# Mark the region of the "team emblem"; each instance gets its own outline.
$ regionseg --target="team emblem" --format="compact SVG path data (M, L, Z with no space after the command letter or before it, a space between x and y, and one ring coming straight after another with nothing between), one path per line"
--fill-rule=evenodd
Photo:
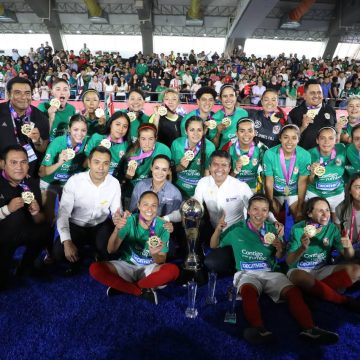
M325 246L329 246L329 239L328 238L324 238L323 241L323 245Z
M260 128L262 125L261 121L257 120L254 122L254 127L256 128Z
M342 164L342 160L338 158L337 158L335 162L337 166L341 166Z
M252 158L252 162L253 166L256 166L258 163L258 159L254 158L253 160Z
M325 113L324 115L327 120L331 119L330 118L330 114L329 113Z
M299 170L299 168L298 167L294 167L293 173L296 174L298 174Z
M272 134L279 134L280 130L281 130L281 126L279 125L275 125L273 128L272 132L274 133Z

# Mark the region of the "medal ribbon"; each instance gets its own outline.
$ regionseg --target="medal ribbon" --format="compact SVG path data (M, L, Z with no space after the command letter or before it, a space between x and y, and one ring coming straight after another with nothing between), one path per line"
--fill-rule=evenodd
M210 110L209 116L208 114L207 120L203 120L206 121L207 121L211 120L214 113L211 111ZM195 112L196 116L199 117L200 117L200 109L196 109Z
M154 236L156 235L155 231L156 221L156 216L152 221L150 225L149 226L149 233L150 237ZM147 224L147 222L143 216L139 213L139 220L140 220L146 224Z
M234 107L234 109L232 113L230 114L226 114L226 111L224 107L222 107L221 110L224 114L224 117L232 117L236 110L236 107Z
M200 150L201 146L201 141L198 142L195 147L193 151L191 148L190 149L188 138L186 138L185 143L185 153L188 150L192 150L194 153L194 159Z
M110 141L110 142L115 144L119 144L123 143L124 139L123 141L123 137L120 138L116 140L112 140L111 135L109 135L106 139Z
M22 180L21 183L18 184L22 189L25 193L27 191L31 192L31 190L28 185L25 184L24 180ZM3 178L9 182L11 181L7 174L6 174L5 170L2 170L2 174L1 172Z
M154 149L152 150L147 152L143 152L143 150L141 150L139 155L130 157L129 156L129 160L134 160L138 161L138 160L142 160L149 157L153 154L154 150ZM141 163L143 161L139 162Z
M78 153L79 152L81 148L83 143L82 142L79 144L75 144L77 145L73 148L72 145L71 138L69 134L67 136L67 148L73 149L75 151L75 153Z
M289 171L287 171L286 166L284 153L282 147L280 147L280 161L283 174L285 178L286 185L289 186L289 183L294 169L296 158L296 150L292 153L290 161Z
M325 162L322 156L321 155L320 150L318 147L318 151L320 155L320 165L322 165L326 167L331 161L335 159L336 155L336 151L334 147L331 151L330 159L329 160Z
M261 230L256 229L252 223L248 220L247 223L248 228L252 231L256 233L260 238L260 239L264 244L264 237L266 233L266 229L265 222L260 229Z
M247 154L250 159L252 159L253 153L254 155L255 145L253 141L250 146L249 150ZM240 157L242 154L239 141L238 139L235 144L235 148L237 156Z

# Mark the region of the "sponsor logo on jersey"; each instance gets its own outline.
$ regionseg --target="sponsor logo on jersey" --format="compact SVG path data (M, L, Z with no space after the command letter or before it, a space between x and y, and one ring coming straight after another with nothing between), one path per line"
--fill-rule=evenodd
M257 120L254 122L255 129L256 128L260 128L262 125L261 121Z

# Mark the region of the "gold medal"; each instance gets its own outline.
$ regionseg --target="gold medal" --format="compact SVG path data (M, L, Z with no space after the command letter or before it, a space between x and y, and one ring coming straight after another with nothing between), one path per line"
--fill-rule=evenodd
M135 170L137 169L138 165L137 161L135 160L130 160L128 163L128 168L133 168Z
M324 166L320 165L318 166L314 169L314 174L319 177L323 176L325 174L326 170L326 168Z
M268 245L272 244L276 237L275 234L268 232L270 233L266 233L264 237L264 243L266 244L270 244Z
M106 139L103 139L100 143L100 145L108 149L112 148L111 147L111 141L105 138Z
M290 194L290 188L286 185L284 188L284 194L285 196L289 196Z
M133 112L128 112L127 114L131 122L134 122L132 121L136 120L136 114Z
M347 125L348 121L348 118L347 117L343 115L342 117L341 115L338 121L342 124L342 127L346 127L344 126Z
M75 156L76 154L74 150L70 148L68 148L64 151L66 151L66 154L67 160L72 160Z
M25 135L25 136L29 136L31 133L34 127L34 123L30 122L32 123L27 123L22 125L21 128L21 133Z
M21 193L21 196L25 204L31 204L31 203L35 198L34 194L33 193L29 191L26 191Z
M157 236L151 236L148 241L150 247L154 248L159 246L161 242L161 239Z
M230 117L226 117L222 119L222 123L226 128L230 126L232 121L231 122L231 118Z
M280 118L279 119L276 115L276 113L274 113L270 116L270 120L272 123L276 123L279 122Z
M97 108L95 111L95 116L98 118L100 118L104 116L105 114L103 109L101 108Z
M241 157L240 155L240 159L241 161L243 166L245 166L249 164L250 160L250 158L246 155L242 155Z
M317 109L309 109L306 114L306 116L312 119L314 119L318 113L320 111Z
M56 98L53 98L50 102L50 106L55 107L57 109L59 109L61 104L60 100Z
M167 108L164 106L159 106L157 110L157 111L160 116L164 116L167 115Z
M313 225L308 225L306 226L305 226L304 230L304 234L311 238L315 236L316 234L316 227Z
M206 123L208 124L208 128L212 130L216 128L217 126L217 124L215 120L210 120Z
M193 151L191 150L187 150L184 154L185 159L189 161L192 161L194 159L195 155Z

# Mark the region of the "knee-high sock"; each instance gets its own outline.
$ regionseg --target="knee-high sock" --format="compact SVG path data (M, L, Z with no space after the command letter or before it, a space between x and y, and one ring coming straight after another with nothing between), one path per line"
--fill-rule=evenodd
M351 279L346 270L341 270L336 272L335 272L323 279L322 282L326 284L330 287L335 290L342 288L346 288L351 287L353 283Z
M98 262L92 263L89 269L90 274L94 279L103 284L111 287L121 292L122 292L138 296L141 294L141 289L135 284L129 282L120 277L119 275L112 273L105 263Z
M253 327L263 327L263 322L262 320L260 307L258 303L258 293L256 289L251 285L242 285L240 292L242 299L242 305L245 317L249 323Z
M342 304L348 301L348 299L346 296L342 295L337 292L332 288L325 283L321 281L317 280L315 280L313 287L308 291L312 294L322 299L326 300L330 302Z
M172 281L176 280L179 275L179 270L177 266L173 264L163 264L159 270L138 281L137 283L138 287L143 288L155 288L166 284Z
M309 329L314 327L314 325L311 313L309 309L305 303L300 289L296 287L292 287L285 295L286 301L287 299L289 309L291 313L296 320L303 329Z

